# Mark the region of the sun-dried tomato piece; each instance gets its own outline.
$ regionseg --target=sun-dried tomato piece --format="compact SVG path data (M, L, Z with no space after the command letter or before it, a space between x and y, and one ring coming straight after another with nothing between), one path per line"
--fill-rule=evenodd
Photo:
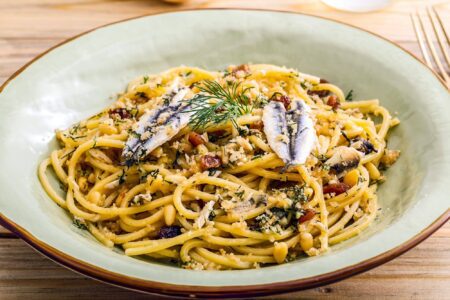
M326 90L316 90L314 91L310 90L306 93L308 93L308 95L316 95L320 97L321 98L328 96L330 93L330 91Z
M329 96L329 97L327 101L327 105L331 106L333 110L335 110L340 107L340 102L337 96L336 95L333 95Z
M250 129L262 130L264 126L263 122L261 121L257 121L255 122L250 124Z
M323 193L325 194L329 194L334 193L336 196L341 194L344 193L351 188L348 184L341 182L337 183L335 183L329 184L323 187Z
M115 118L119 117L122 119L128 119L132 117L131 113L125 108L117 108L109 110L109 114L111 118Z
M189 142L195 147L197 146L205 143L205 141L201 135L195 132L190 132L188 138Z
M275 101L283 103L284 107L287 109L289 106L291 102L291 100L288 96L284 95L280 95L278 96L277 96L273 98L272 97L272 101Z
M205 155L200 158L200 166L202 170L207 170L212 168L216 168L220 167L221 163L222 163L220 157L211 155Z
M310 209L306 209L305 211L304 209L303 215L299 218L298 222L301 223L308 221L314 218L315 214L316 214L314 210Z

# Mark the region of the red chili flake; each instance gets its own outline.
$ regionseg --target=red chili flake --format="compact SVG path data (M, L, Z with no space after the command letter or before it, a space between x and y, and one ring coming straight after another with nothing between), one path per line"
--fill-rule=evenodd
M255 122L250 124L250 129L262 130L264 126L263 122L261 121L257 121Z
M201 135L195 132L190 132L188 138L189 142L195 147L197 146L205 143L205 141Z
M220 167L221 163L222 163L220 157L216 156L209 155L205 155L200 158L200 166L202 170L207 170L212 168L216 168Z
M310 209L305 209L303 215L299 218L298 222L301 223L303 223L312 219L315 215L316 214L314 210Z
M351 188L348 184L340 182L339 183L335 183L329 184L323 187L323 193L325 194L329 194L334 193L336 196L346 192L347 190Z
M121 118L122 119L127 119L131 118L131 114L127 109L123 108L117 108L109 110L109 114L111 118L117 118L117 116Z
M283 103L284 107L287 109L289 106L291 102L291 100L288 96L284 95L279 96L275 97L271 100Z
M329 97L327 101L327 105L331 106L333 110L335 110L340 107L340 102L337 96L336 95L333 95L329 96Z

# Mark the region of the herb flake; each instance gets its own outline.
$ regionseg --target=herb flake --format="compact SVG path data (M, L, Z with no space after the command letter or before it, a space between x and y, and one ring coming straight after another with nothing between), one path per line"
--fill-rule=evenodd
M353 92L354 92L352 88L348 93L345 98L346 101L353 101Z

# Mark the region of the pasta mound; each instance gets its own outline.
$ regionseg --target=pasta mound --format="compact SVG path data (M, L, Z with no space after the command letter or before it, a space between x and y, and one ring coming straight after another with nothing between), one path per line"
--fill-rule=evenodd
M346 96L338 87L322 79L287 68L270 65L229 66L225 71L213 72L191 67L177 67L156 75L141 76L130 83L127 89L111 106L94 116L55 134L61 146L39 165L39 178L48 195L60 206L70 212L79 228L87 230L107 247L121 246L129 257L144 255L154 259L175 262L187 269L204 270L248 269L268 264L284 263L305 255L312 256L323 254L333 245L353 237L372 223L378 212L376 191L379 184L384 181L383 170L393 164L399 155L399 151L386 149L386 136L390 128L400 123L376 100L353 101L351 92ZM308 115L314 123L315 143L304 164L289 165L272 149L266 133L271 125L262 122L264 107L273 101L280 102L288 109L295 99L301 99L310 109ZM183 86L187 91L183 101L188 101L191 109L189 124L176 131L167 130L169 139L131 163L124 158L124 150L136 134L135 145L150 140L155 133L151 131L139 132L139 121L153 111L170 104L173 86ZM54 171L64 190L64 195L49 183L49 166ZM166 115L161 122L168 122L170 115ZM223 91L229 92L229 97L222 95ZM289 138L280 136L281 142Z

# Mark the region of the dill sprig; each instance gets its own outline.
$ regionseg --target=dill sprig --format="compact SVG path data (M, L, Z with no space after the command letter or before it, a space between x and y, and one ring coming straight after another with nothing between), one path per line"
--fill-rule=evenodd
M224 122L231 121L235 128L239 129L236 119L241 116L251 113L253 108L249 97L245 94L252 87L249 87L239 90L240 82L227 82L224 88L218 82L209 80L204 80L201 85L197 85L201 92L188 101L188 107L191 107L185 112L193 112L189 124L194 130L199 129L204 129L214 124L219 124Z

